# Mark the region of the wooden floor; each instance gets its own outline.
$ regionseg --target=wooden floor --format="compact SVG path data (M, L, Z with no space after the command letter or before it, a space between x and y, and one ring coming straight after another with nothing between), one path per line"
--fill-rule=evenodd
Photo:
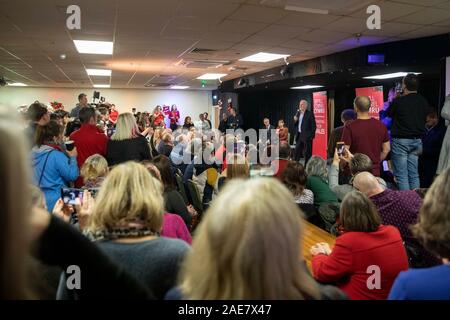
M321 242L325 242L329 244L331 249L334 247L335 241L335 237L329 233L306 221L304 221L304 233L302 245L302 250L303 256L306 262L308 269L311 270L311 261L312 257L310 253L310 248L317 243Z

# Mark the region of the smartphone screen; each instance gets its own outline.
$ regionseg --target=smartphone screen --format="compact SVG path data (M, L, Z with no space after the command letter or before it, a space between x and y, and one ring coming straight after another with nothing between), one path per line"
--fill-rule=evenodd
M61 197L62 199L65 204L75 205L76 204L75 202L76 198L80 198L81 201L83 196L83 191L82 189L68 188L62 188L61 193Z
M338 156L342 156L344 154L345 148L345 144L342 142L338 142L337 145L337 150Z

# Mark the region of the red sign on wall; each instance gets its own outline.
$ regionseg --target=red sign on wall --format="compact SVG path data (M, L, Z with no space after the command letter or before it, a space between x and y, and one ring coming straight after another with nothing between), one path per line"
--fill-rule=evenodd
M371 102L371 107L369 111L370 116L374 118L379 120L380 116L379 115L380 110L382 110L384 104L383 87L384 86L375 86L373 87L361 88L357 88L355 89L356 93L356 96L366 96L370 98Z
M313 142L313 147L312 154L321 157L326 160L327 158L328 129L327 112L327 107L328 103L327 98L327 92L325 91L313 93L313 110L315 118L316 124L316 131L315 138Z

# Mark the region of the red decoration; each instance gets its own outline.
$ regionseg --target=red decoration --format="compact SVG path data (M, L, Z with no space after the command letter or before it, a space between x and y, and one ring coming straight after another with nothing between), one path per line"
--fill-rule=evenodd
M52 104L51 105L54 111L59 110L64 110L64 108L63 104L55 101L50 103Z

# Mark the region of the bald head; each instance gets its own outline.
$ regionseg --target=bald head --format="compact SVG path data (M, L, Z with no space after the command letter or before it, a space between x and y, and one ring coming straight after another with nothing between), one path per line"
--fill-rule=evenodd
M367 172L363 172L358 174L354 177L353 184L354 188L365 194L366 196L370 197L379 193L383 192L383 188L380 185L376 177L371 174L372 173Z
M355 110L358 112L365 113L369 112L371 106L371 102L369 97L365 96L358 96L354 101Z

